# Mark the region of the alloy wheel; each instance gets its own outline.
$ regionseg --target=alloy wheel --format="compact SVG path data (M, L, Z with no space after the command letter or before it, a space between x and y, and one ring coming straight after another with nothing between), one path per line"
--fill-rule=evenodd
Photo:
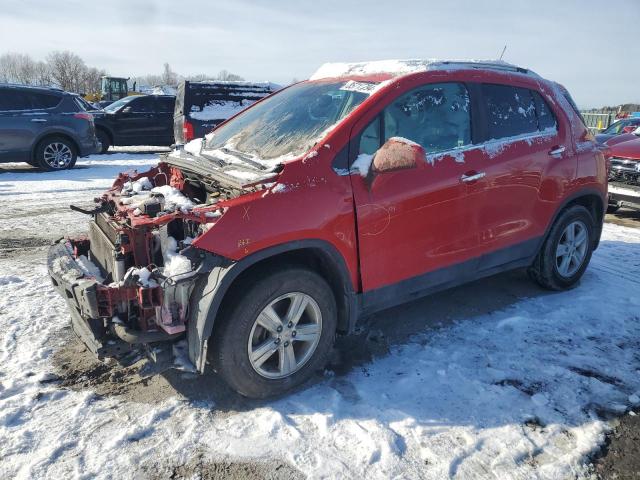
M587 226L581 221L577 220L567 225L561 236L556 249L556 265L558 273L563 277L568 278L574 275L582 266L587 255L589 242Z
M271 379L280 379L290 376L304 366L313 355L318 345L322 331L322 314L316 301L310 296L301 292L292 292L280 296L272 301L260 312L255 321L248 340L248 356L253 369L261 376Z
M73 158L73 153L68 145L60 142L52 142L44 148L43 156L46 164L53 169L63 169L68 167Z

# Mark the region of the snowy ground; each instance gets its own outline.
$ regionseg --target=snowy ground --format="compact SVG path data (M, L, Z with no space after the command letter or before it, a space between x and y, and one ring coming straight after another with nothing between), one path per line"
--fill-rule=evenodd
M141 478L194 462L285 462L312 478L569 478L589 476L588 457L602 442L609 427L605 420L640 403L640 230L607 223L601 244L580 286L571 292L550 294L529 285L518 272L486 280L379 315L375 326L390 345L390 352L337 374L330 371L309 387L280 400L261 404L223 401L214 396L190 394L168 388L162 395L143 393L154 385L139 384L136 396L97 394L95 389L82 387L64 388L53 375L56 352L77 344L68 335L66 306L48 283L45 263L46 245L50 240L86 230L86 217L68 210L68 203L84 204L110 184L117 171L148 166L156 161L154 153L118 153L81 160L72 172L38 173L23 165L0 165L0 301L0 478ZM198 379L174 373L176 379L198 386Z

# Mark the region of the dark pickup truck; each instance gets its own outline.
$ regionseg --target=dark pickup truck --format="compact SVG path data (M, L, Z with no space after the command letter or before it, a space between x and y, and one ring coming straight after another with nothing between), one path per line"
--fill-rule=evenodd
M200 82L182 81L178 87L174 115L174 129L175 143L184 144L195 138L199 138L204 136L225 120L235 115L250 105L280 89L278 85L268 82L229 81Z

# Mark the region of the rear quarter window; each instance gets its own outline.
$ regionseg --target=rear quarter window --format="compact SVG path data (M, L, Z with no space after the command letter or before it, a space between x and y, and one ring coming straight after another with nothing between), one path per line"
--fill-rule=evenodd
M30 95L33 108L40 109L46 109L53 108L59 105L62 99L62 96L54 94L40 93L31 93Z
M557 129L557 120L554 113L547 103L538 92L532 91L535 102L538 121L538 126L540 131L544 131L550 129Z

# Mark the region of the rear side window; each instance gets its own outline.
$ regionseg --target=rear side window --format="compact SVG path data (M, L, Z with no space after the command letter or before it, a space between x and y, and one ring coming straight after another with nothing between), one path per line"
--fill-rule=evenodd
M538 132L535 102L531 91L527 89L504 85L482 84L482 90L488 122L488 135L490 139L497 139L531 133Z
M447 150L470 144L471 137L470 100L466 87L460 83L443 83L427 85L416 89L400 97L385 109L383 115L385 141L392 137L403 137L420 144L429 153ZM374 134L375 127L369 127L373 129L370 133Z
M13 89L0 89L0 110L9 111L27 110L32 109L31 97L28 93L21 90Z
M53 108L59 105L62 97L59 95L43 93L31 93L30 96L31 96L33 108L40 109L44 109Z

